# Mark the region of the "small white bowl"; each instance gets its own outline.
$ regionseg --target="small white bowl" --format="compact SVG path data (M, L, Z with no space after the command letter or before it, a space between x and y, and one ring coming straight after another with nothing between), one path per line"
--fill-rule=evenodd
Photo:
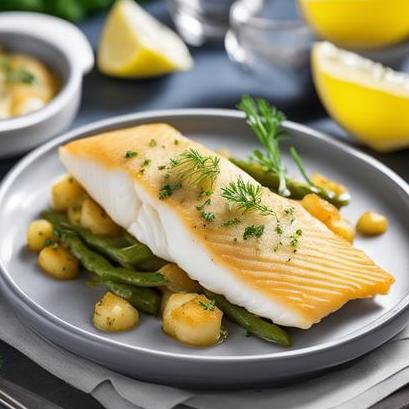
M0 120L0 157L15 155L29 150L58 134L70 126L75 117L78 110L81 98L83 76L92 69L94 62L92 49L85 36L74 25L58 18L44 15L37 13L12 12L0 14L0 46L7 50L27 53L36 57L47 64L57 75L61 82L61 88L58 93L45 107L26 115Z

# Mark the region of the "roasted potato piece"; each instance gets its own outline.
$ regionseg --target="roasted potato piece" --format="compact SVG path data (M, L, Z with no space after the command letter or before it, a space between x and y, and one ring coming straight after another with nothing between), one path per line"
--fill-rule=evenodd
M36 220L31 223L28 228L27 233L27 245L32 251L39 252L44 248L48 240L50 240L53 236L53 228L52 224L45 220Z
M51 197L52 208L57 211L67 211L71 205L79 201L82 196L85 195L85 192L81 185L70 175L66 175L56 183L52 186Z
M328 222L327 227L338 236L343 238L351 243L353 243L355 236L355 229L353 225L347 220L345 218L341 218L339 219L332 219Z
M185 271L173 263L169 263L162 267L159 271L162 274L167 278L168 282L166 286L168 289L174 292L196 292L200 290L200 286L198 282L193 280L187 275Z
M139 313L129 302L122 298L117 296L110 292L108 292L96 303L93 318L93 323L95 327L103 331L110 332L129 330L137 325L139 321Z
M301 203L306 210L313 216L325 224L326 224L332 219L340 219L340 214L337 208L330 203L315 194L311 193L306 195L301 201Z
M79 274L79 264L77 259L65 248L56 242L44 248L39 252L38 263L41 269L50 276L59 280L68 280L76 278Z
M119 234L121 230L119 226L115 224L112 220L102 208L95 202L91 199L88 198L83 201L81 209L80 224L84 227L89 229L93 234L108 235L113 236Z
M329 179L323 175L317 172L314 172L311 177L311 181L317 186L322 188L333 192L338 196L347 193L347 189L341 184L333 181Z
M362 214L357 223L357 228L358 232L364 235L368 235L370 236L383 234L387 230L388 226L388 219L384 215L371 211L367 211Z
M209 346L217 343L220 337L221 329L221 323L223 315L222 311L217 308L213 300L209 300L206 296L193 293L183 294L180 293L171 295L168 301L163 316L163 329L169 335L184 343L194 346Z

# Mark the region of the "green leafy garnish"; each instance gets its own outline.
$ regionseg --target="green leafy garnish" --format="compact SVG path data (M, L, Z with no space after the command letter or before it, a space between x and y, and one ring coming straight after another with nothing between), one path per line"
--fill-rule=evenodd
M285 133L281 125L285 119L285 115L274 107L269 105L267 101L263 99L259 99L255 100L249 96L244 95L237 107L244 112L246 116L246 120L248 124L257 137L264 148L264 152L257 150L254 151L251 159L257 162L268 170L278 175L279 181L278 193L283 196L289 196L290 194L286 184L286 171L282 161L280 149L280 141L284 138Z
M129 150L125 153L124 157L127 159L132 158L133 158L138 156L138 152Z
M150 148L151 147L155 147L157 144L157 143L155 139L151 139L149 143Z
M163 186L162 187L159 192L159 199L163 200L164 199L170 197L174 192L182 187L182 184L180 183L175 183L173 184L167 184Z
M211 204L211 200L210 198L208 199L200 205L197 205L196 208L198 211L202 211L204 208L205 207Z
M204 310L209 311L214 311L215 309L215 300L209 300L208 302L204 302L200 300L198 302L201 307L203 307Z
M244 232L243 235L243 239L246 240L247 240L252 237L259 238L263 235L264 231L264 225L252 225L246 227Z
M37 81L36 77L29 71L23 68L19 68L15 69L10 69L6 70L6 82L13 83L22 83L28 85L34 85Z
M303 233L301 229L297 229L290 237L290 245L295 249L298 247L299 243L299 241Z
M203 156L196 150L190 149L180 154L176 159L171 159L169 167L175 178L181 181L186 181L192 185L199 185L204 192L212 192L213 190L214 184L220 172L219 163L219 159L215 156Z
M227 228L225 227L229 227L241 223L241 220L238 218L231 218L233 219L229 219L223 222L221 226Z
M270 208L262 203L262 186L253 184L250 182L245 182L240 176L236 181L230 182L227 186L222 188L222 197L226 199L228 203L234 204L244 213L251 211L257 211L264 216L272 215L276 216L275 212Z
M208 212L202 211L201 213L201 217L206 221L210 223L215 221L216 217L214 213L212 212Z
M293 160L306 182L311 186L315 186L316 185L312 182L307 173L304 165L302 160L295 147L290 147L289 151L291 156Z

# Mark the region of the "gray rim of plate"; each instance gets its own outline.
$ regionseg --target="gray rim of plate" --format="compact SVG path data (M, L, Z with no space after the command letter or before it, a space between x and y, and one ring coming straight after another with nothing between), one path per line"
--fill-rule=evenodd
M329 342L293 351L275 352L271 354L263 354L247 356L209 356L191 355L187 356L179 353L155 351L145 348L124 344L81 329L62 320L40 306L25 295L15 284L8 274L4 265L0 259L1 272L5 283L19 301L37 314L61 328L89 341L91 339L107 346L117 346L121 348L158 356L164 356L192 362L199 361L205 361L244 362L249 361L282 359L288 357L294 358L314 354L319 354L330 349L353 343L366 336L371 332L388 324L393 319L405 311L409 306L409 293L395 307L384 314L374 323L369 324L336 342ZM238 118L245 118L241 112L227 109L195 108L189 109L162 110L117 116L112 118L95 122L66 133L39 147L20 160L5 177L0 187L0 203L4 200L8 189L24 168L36 160L44 153L67 141L92 135L117 126L118 129L131 125L133 121L144 120L153 120L163 117L202 116ZM322 133L300 124L285 120L284 127L287 129L302 132L333 146L367 163L389 177L395 183L409 196L409 186L400 176L377 160Z

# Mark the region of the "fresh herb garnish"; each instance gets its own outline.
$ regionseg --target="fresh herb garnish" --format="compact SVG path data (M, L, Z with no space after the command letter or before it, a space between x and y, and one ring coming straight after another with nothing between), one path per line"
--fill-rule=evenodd
M151 164L151 160L149 159L145 159L142 164L141 167L145 168L149 166Z
M164 199L170 197L174 192L182 187L182 184L180 183L175 183L173 184L167 184L163 186L162 187L159 192L159 199L163 200Z
M202 211L201 213L201 217L206 221L210 223L215 221L216 217L214 213L212 212L208 212Z
M154 147L158 144L157 143L155 139L151 139L149 143L149 147Z
M252 225L246 227L243 234L243 239L246 240L247 240L252 237L260 238L263 235L264 231L264 225Z
M207 302L206 302L199 300L198 302L201 307L203 307L204 310L209 311L214 311L216 307L215 304L215 300L210 300Z
M22 83L28 85L34 85L37 81L36 77L29 71L23 68L19 68L15 69L7 69L6 72L6 82L13 83Z
M297 229L290 237L290 245L295 249L298 247L300 238L301 237L303 233L301 229Z
M220 172L219 163L219 159L215 156L203 156L196 150L190 149L180 154L176 159L170 159L169 168L177 180L186 181L190 184L195 185L199 185L204 192L212 192L216 179Z
M292 158L300 172L303 177L307 183L311 186L315 187L315 185L309 177L307 173L304 165L302 160L295 147L290 147L289 151Z
M125 153L124 157L127 159L133 158L138 156L138 152L130 150L129 150Z
M205 207L211 204L211 200L210 198L208 199L200 205L197 205L196 208L198 211L202 211L204 208Z
M270 208L262 203L262 186L253 184L250 181L246 182L240 177L235 181L229 183L226 187L222 187L222 197L226 199L230 203L237 205L238 209L244 213L250 211L258 211L260 215L266 216L271 215L276 216L275 212Z
M233 219L229 219L223 222L221 226L227 228L225 227L229 227L241 223L241 220L238 218L231 218Z
M243 96L237 107L245 113L247 123L255 134L264 148L264 152L255 149L251 158L270 171L278 175L279 181L278 193L283 196L289 196L290 194L286 184L286 171L282 161L280 149L280 141L284 138L285 133L281 125L285 119L285 115L274 107L269 105L267 101L263 99L259 99L255 100L249 96Z
M159 167L158 165L158 170L162 170L166 169L166 166L164 165L160 165Z

